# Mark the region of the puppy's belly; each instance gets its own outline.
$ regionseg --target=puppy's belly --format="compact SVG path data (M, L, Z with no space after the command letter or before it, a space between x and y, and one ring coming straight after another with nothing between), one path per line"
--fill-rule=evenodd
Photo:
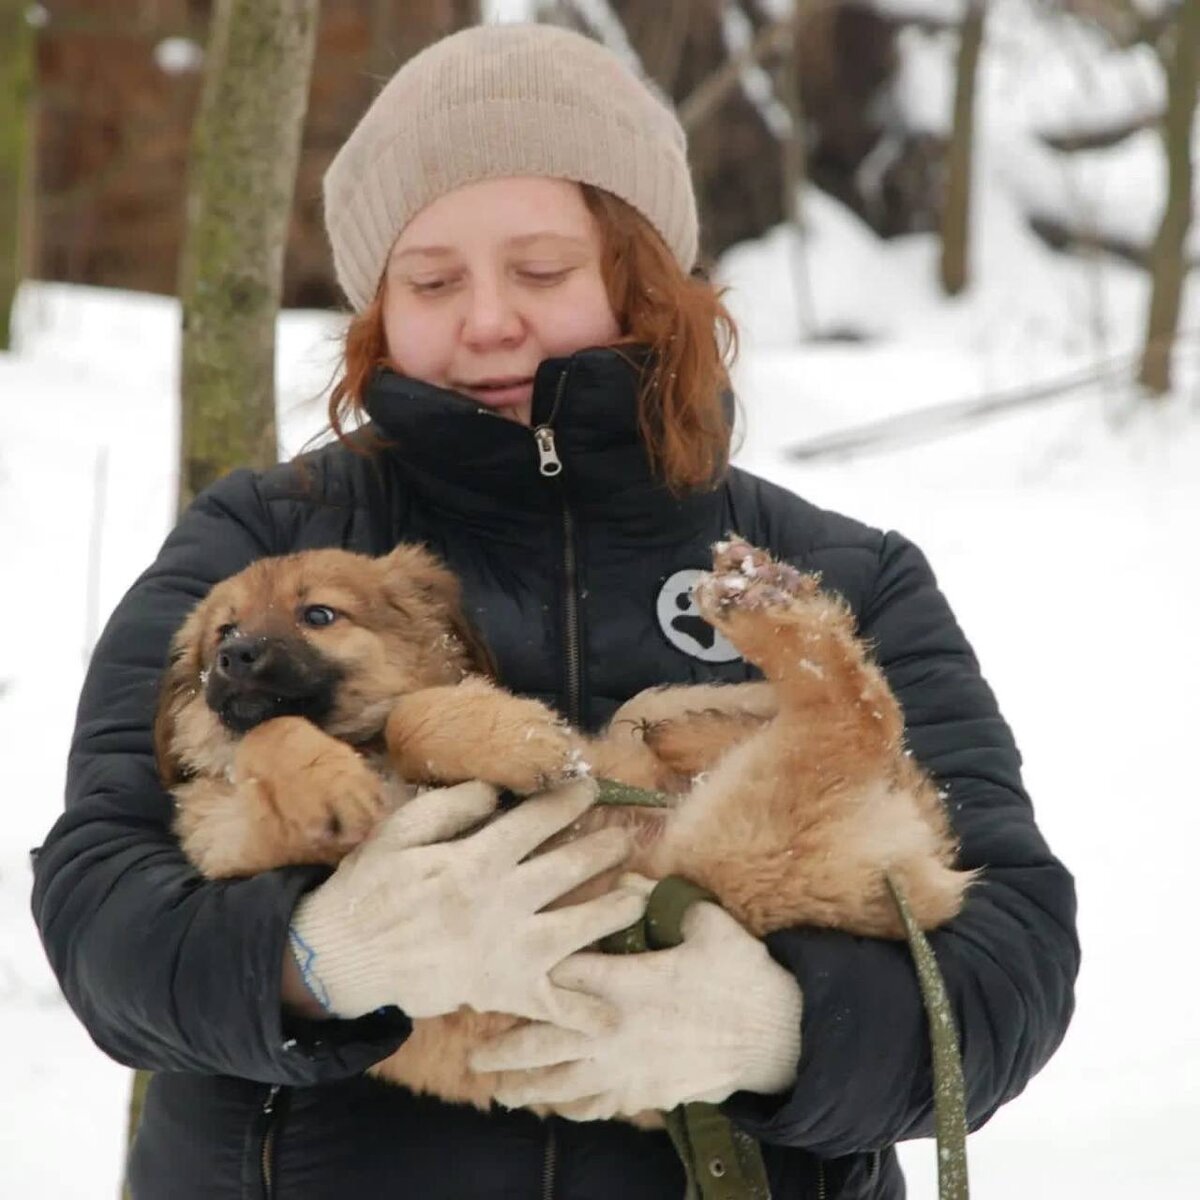
M471 1104L484 1110L489 1109L499 1076L495 1073L474 1073L468 1066L468 1056L475 1047L521 1023L520 1018L498 1013L479 1013L465 1007L456 1012L439 1017L416 1020L409 1038L397 1051L371 1068L369 1073L376 1077L405 1087L417 1093L428 1093L447 1101Z

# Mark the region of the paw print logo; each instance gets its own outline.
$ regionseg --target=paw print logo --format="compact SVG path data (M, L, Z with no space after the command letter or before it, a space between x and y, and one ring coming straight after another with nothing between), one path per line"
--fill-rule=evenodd
M672 574L661 587L656 604L657 619L664 635L675 648L692 657L708 662L717 663L737 660L741 656L730 642L698 614L691 594L693 586L703 573L700 569L685 569Z

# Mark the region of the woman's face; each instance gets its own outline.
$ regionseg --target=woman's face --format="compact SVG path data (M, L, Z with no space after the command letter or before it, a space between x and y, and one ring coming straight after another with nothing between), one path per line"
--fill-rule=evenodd
M601 277L601 234L577 184L556 178L510 177L465 185L428 204L405 228L393 246L386 269L383 314L388 351L394 367L403 374L466 394L513 421L530 424L533 376L540 361L616 340L620 332Z

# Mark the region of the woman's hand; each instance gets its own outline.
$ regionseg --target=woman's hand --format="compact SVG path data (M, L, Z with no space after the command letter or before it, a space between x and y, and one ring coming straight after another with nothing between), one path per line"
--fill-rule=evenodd
M541 909L590 878L621 863L628 853L628 835L619 829L602 830L525 861L539 845L577 820L593 801L596 785L585 779L529 799L476 832L448 841L495 813L496 790L478 781L422 794L385 820L370 838L341 862L333 876L297 904L290 932L294 952L306 985L330 1012L350 1018L393 1004L415 1018L438 1016L468 1004L477 1010L509 1013L569 1029L594 1031L611 1023L612 1015L606 1002L551 981L549 971L579 949L640 919L645 899L637 889L622 888L590 901L545 913Z
M492 1040L471 1056L473 1070L505 1072L496 1097L505 1106L551 1105L559 1114L578 1120L604 1119L696 1101L718 1102L739 1089L770 1093L783 1090L793 1081L799 1057L802 997L794 978L770 958L764 946L718 906L700 902L684 917L684 943L672 949L631 955L576 954L550 973L555 986L580 990L607 1002L618 1014L611 1030L583 1032L543 1023L521 1026ZM627 875L621 883L647 893L651 882Z

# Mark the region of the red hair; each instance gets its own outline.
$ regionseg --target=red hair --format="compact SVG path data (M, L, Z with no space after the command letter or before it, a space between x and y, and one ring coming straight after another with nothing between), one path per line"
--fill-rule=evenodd
M646 346L651 350L639 387L639 429L654 468L674 492L711 486L720 478L728 462L731 429L724 396L730 387L728 370L737 352L737 329L718 292L706 279L686 274L654 228L631 205L600 189L582 184L584 198L599 227L602 244L601 269L608 297L622 332L614 346ZM383 281L369 305L351 320L345 334L343 370L330 395L328 410L330 429L345 443L347 423L363 418L365 391L378 368L390 365L383 322Z

